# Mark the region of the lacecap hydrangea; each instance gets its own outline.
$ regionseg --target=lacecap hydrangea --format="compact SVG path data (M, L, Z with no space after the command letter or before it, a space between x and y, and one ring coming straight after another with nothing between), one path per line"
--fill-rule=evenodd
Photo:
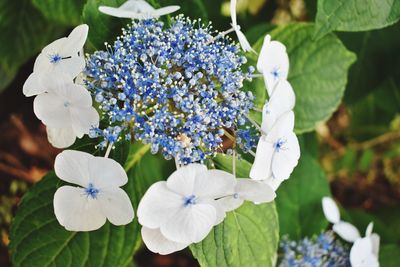
M254 68L243 66L247 61L240 50L239 46L226 37L215 34L210 25L203 25L200 20L191 20L178 15L168 26L160 20L151 19L135 21L123 30L123 34L111 45L107 45L107 51L98 51L88 56L86 68L86 86L98 102L101 113L108 123L105 127L92 129L91 137L104 137L101 146L123 139L134 139L150 145L153 153L161 152L166 159L176 158L183 164L201 161L221 151L224 136L233 136L240 127L240 138L235 138L244 150L249 150L256 146L257 135L246 126L248 113L253 106L253 93L242 90L244 80L250 79Z

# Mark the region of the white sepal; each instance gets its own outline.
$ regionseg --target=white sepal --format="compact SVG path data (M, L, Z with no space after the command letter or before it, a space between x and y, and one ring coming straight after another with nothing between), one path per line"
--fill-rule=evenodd
M323 197L322 202L322 206L324 214L327 220L332 224L339 223L340 219L340 214L338 206L336 204L332 198L328 197Z

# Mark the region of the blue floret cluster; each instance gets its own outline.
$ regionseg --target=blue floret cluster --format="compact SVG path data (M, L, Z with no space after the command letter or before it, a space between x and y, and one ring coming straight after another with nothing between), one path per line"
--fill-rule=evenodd
M239 130L240 128L248 129L246 117L253 106L253 93L241 90L245 80L250 79L253 68L243 71L244 65L247 61L236 44L215 32L210 25L205 26L199 21L192 21L182 16L175 17L167 28L163 22L155 19L136 21L123 30L123 34L111 45L107 45L106 51L99 51L87 56L86 78L85 83L99 105L103 121L107 121L107 125L92 130L90 137L102 137L101 147L125 139L134 139L150 145L153 153L161 152L166 159L177 158L183 164L202 161L218 152L222 151L222 144L226 132L240 133L239 144L247 150L256 145L256 137L251 134L249 130Z
M350 267L349 252L350 249L344 245L337 239L336 240L333 232L327 231L313 238L305 238L299 241L292 241L287 238L283 238L280 244L281 251L279 267L302 267L306 266L313 267Z

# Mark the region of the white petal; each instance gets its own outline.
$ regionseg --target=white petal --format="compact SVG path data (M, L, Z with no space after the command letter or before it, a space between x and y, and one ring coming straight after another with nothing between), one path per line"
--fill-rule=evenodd
M23 86L23 94L28 97L44 93L45 91L45 89L41 82L41 76L36 73L32 73L25 82Z
M300 148L298 140L296 135L292 132L281 137L285 142L279 150L275 149L272 160L272 176L279 180L285 180L289 178L294 168L297 166L300 155Z
M332 230L336 233L343 239L346 241L350 242L354 242L358 239L360 238L360 234L357 228L353 225L347 222L341 221L339 222L334 224Z
M239 198L249 201L260 203L265 203L273 201L275 199L276 195L273 189L267 184L249 179L245 179L239 178L237 180L237 184L235 188L236 193L237 193Z
M272 162L272 158L274 151L273 143L269 142L266 138L265 136L261 136L258 143L257 147L256 154L250 173L250 178L256 180L264 180L268 178L272 175L272 171L271 166Z
M56 192L54 196L54 210L56 217L60 224L70 231L90 231L98 229L106 222L106 216L102 212L98 201L87 196L85 193L83 188L68 186L61 186Z
M61 97L53 93L45 93L35 97L34 102L34 113L46 126L54 128L62 128L71 126L71 121L69 109L64 104L68 102L66 98Z
M167 239L163 236L159 229L151 229L146 227L142 227L141 232L142 237L143 241L148 249L153 252L156 253L163 255L166 255L174 252L179 251L187 247L189 244L175 242Z
M213 205L216 211L216 219L214 223L214 225L218 225L218 224L222 223L226 216L226 213L227 211L223 205L223 203L217 200L213 200L209 201L203 201L203 203L207 203Z
M183 197L173 192L167 187L166 182L162 181L153 184L147 191L141 200L138 207L137 214L139 222L142 225L153 229L158 228L162 225L178 212L179 208L183 207L184 202Z
M124 190L120 188L114 188L112 189L100 190L97 197L100 206L103 213L112 224L117 225L124 225L128 224L132 221L134 217L134 213L133 209L132 204L128 196Z
M239 30L234 31L236 32L239 42L243 50L243 51L247 52L252 51L250 52L256 53L252 48L245 35Z
M217 200L216 201L223 209L226 212L228 212L236 209L240 207L244 202L245 201L241 198L232 196L228 196Z
M263 74L267 89L270 97L277 83L281 80L286 80L288 75L289 67L289 60L288 56L286 52L286 47L281 43L277 41L271 41L269 34L264 38L264 42L258 59L257 66L258 71Z
M208 204L197 203L192 205L185 206L181 206L178 210L178 212L174 214L174 216L170 217L166 223L160 227L161 232L166 238L176 242L183 243L195 243L199 242L205 238L211 230L216 222L217 217L215 206Z
M380 242L380 236L378 234L374 233L372 233L370 237L372 243L372 247L373 253L378 259L379 254Z
M99 11L102 13L112 16L120 18L131 18L136 15L138 14L136 13L131 11L125 10L118 8L106 6L99 6Z
M275 191L277 190L283 181L284 180L279 180L274 177L271 175L270 177L265 180L261 181L264 183L268 185Z
M77 55L79 51L81 51L86 41L88 34L89 27L85 24L82 24L74 28L67 38L67 39L62 47L62 51L61 53L66 57L71 56L75 56Z
M367 227L366 229L365 236L371 236L373 230L373 226L374 226L373 222L370 222Z
M370 239L368 238L358 238L354 243L351 249L350 254L350 262L352 267L375 267L379 266L379 264L377 258L372 252L372 244Z
M127 175L123 168L119 163L114 160L110 158L98 157L91 157L88 163L89 174L89 178L90 182L94 184L96 188L100 189L115 188L119 187L127 183L128 179Z
M275 90L269 101L264 105L262 115L262 122L261 126L262 130L265 134L269 133L271 129L278 119L280 117L287 112L293 109L295 104L295 95L290 83L285 80L279 82Z
M99 115L96 110L96 109L92 107L86 108L80 108L74 107L70 109L71 123L73 129L75 133L78 137L82 137L84 134L88 134L90 129L94 127L97 127L99 123Z
M46 127L47 134L49 142L55 147L60 149L65 148L70 146L74 143L76 139L76 135L71 127L67 128L54 128Z
M63 59L56 67L56 69L60 71L70 75L73 78L77 77L84 69L85 67L85 60L83 56L72 56L74 57Z
M339 209L335 202L332 198L328 197L323 197L322 200L322 206L324 214L326 218L330 223L334 224L339 222L340 220L340 214Z
M193 194L195 178L197 174L202 173L207 171L207 167L205 165L197 164L191 164L178 169L173 173L172 173L167 180L167 187L171 190L183 196L189 196Z
M84 107L88 108L92 106L92 99L90 94L88 90L84 87L80 85L75 84L71 82L69 82L61 86L65 89L61 92L62 91L58 92L63 95L67 98L70 103L71 106L76 107L84 108Z
M234 187L236 183L235 177L231 174L227 172L221 170L217 170L209 170L205 172L198 173L196 174L194 188L193 193L196 197L209 198L213 199L222 197L228 195L232 194L234 191Z
M289 111L280 116L271 129L267 136L267 138L270 142L274 143L278 141L278 139L283 137L287 134L293 132L294 126L294 122L295 120L293 111Z
M180 9L180 6L174 5L170 5L172 6L166 6L155 10L152 14L154 17L158 17L169 14L175 12Z
M61 179L67 182L79 185L83 187L87 187L89 183L89 179L90 175L89 172L89 160L93 158L92 155L84 152L72 150L65 150L56 156L54 167L56 175Z

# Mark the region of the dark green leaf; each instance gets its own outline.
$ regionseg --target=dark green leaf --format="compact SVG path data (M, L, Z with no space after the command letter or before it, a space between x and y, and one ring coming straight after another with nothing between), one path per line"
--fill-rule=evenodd
M58 0L54 1L55 0L32 0L33 3L43 14L48 19L61 24L69 26L74 26L78 25L81 21L81 16L84 4L86 0L61 0L63 1Z
M334 30L343 31L363 31L382 28L395 23L400 19L400 1L394 0L340 0L336 1L328 0L319 0L318 3L316 21L315 37L319 38Z
M122 19L110 16L99 12L98 7L101 5L117 7L124 3L126 0L87 0L83 10L83 22L89 25L89 34L88 38L91 48L97 50L101 50L105 48L104 45L105 42L113 43L117 36L122 34L121 29L129 23L129 19Z
M396 80L399 76L400 64L400 54L396 52L400 46L400 23L381 30L376 30L367 32L353 33L339 33L338 35L348 49L357 54L357 62L350 68L349 77L349 81L346 90L344 99L347 104L352 104L360 100L379 87L386 80L391 78Z
M40 12L34 8L30 0L10 1L4 0L0 0L0 61L0 75L2 76L0 80L0 88L5 88L11 82L19 67L42 49L46 45L64 33L64 29L52 23L47 22Z
M400 266L400 247L396 244L389 244L391 245L387 245L381 246L380 250L379 255L380 266L385 267L396 267Z
M317 160L304 151L303 147L301 157L298 165L295 169L290 178L281 185L277 191L276 203L279 216L280 236L287 235L292 239L297 240L303 237L309 237L326 229L328 222L325 218L322 210L321 199L325 196L330 196L330 191L328 182L326 177Z

